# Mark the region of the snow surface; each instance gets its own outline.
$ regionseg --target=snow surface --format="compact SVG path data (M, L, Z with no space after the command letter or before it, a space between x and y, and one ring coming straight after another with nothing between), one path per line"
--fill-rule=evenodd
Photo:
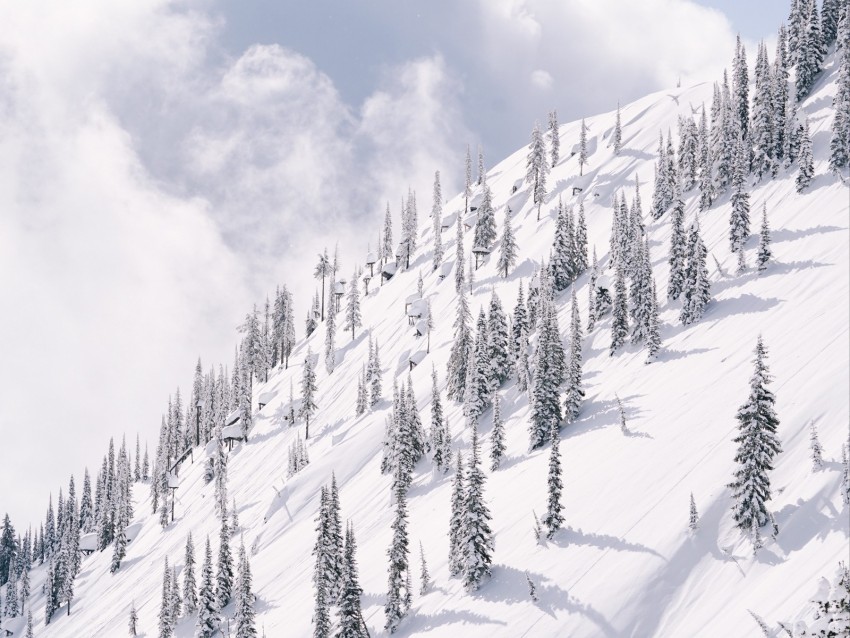
M812 126L817 176L806 194L795 193L793 168L751 190L752 235L746 246L749 265L754 263L761 206L766 201L773 233L775 261L760 275L752 269L737 277L728 239L729 194L700 216L704 240L724 272L710 264L713 299L700 323L685 327L678 320L679 304L666 301L668 218L646 221L661 306L663 349L657 363L644 365L645 353L631 345L609 358L610 315L585 339L585 400L579 420L563 430L564 510L567 528L542 545L534 540L532 512L545 510L548 449L528 453L528 404L511 382L500 390L508 453L499 471L487 472L485 495L493 516L495 547L492 579L472 595L446 573L451 474L435 476L427 459L417 466L408 501L414 582L418 581L418 543L422 541L434 585L417 597L397 636L755 636L760 632L748 609L775 625L808 614L821 576L831 577L839 560L848 558L850 514L839 498L840 448L848 436L848 319L850 264L848 249L848 187L826 170L836 63L830 56L826 74L800 109ZM336 472L343 514L356 528L364 615L373 636L383 636L387 551L391 535L390 478L378 471L388 400L355 419L356 379L368 352L367 328L339 348L332 378L318 366L318 412L311 422L310 465L286 479L287 450L304 427L290 428L282 418L291 379L297 388L308 344L319 353L325 338L323 325L298 345L288 368L254 391L278 394L257 417L250 441L230 451L229 490L239 507L240 535L251 553L259 634L271 637L310 635L313 606L312 555L319 489ZM610 196L623 189L630 200L639 173L644 210L648 209L658 133L711 100L711 84L655 93L622 108L623 149L619 157L597 139L613 127L615 112L587 118L589 158L580 181L577 157L563 157L548 179L550 193L540 221L524 184L526 148L521 149L488 171L499 228L508 203L522 258L506 281L499 277L492 257L477 271L471 307L474 317L495 290L510 313L520 281L527 283L540 259L549 256L559 195L571 202L572 184L583 184L589 237L605 268L611 220ZM147 485L134 486L136 514L143 523L118 573L109 574L111 550L84 558L70 617L61 611L44 627L41 566L32 575L35 634L42 638L126 635L128 610L135 599L141 635L156 636L163 557L181 569L187 532L192 531L199 565L205 535L218 545L212 484L204 483L204 453L182 466L174 522L163 530L150 510ZM733 471L735 411L747 396L753 346L761 332L768 347L783 448L772 476L774 497L770 504L781 533L756 556L732 525L729 483ZM386 397L394 377L407 378L409 357L423 348L399 310L421 271L435 321L429 356L411 372L424 424L428 424L432 364L444 380L456 303L453 279L441 281L431 265L432 227L427 219L409 270L372 289L362 305L364 324L380 342ZM456 446L468 451L470 436L458 405L445 402ZM809 461L808 432L814 419L825 451L825 468L815 474ZM687 533L689 494L693 492L701 519L696 535ZM562 147L578 141L579 121L561 126ZM569 324L569 291L557 297L562 333ZM455 231L451 227L442 236L447 263L455 258ZM615 393L624 401L630 435L620 432ZM586 274L577 281L581 317L586 318ZM193 635L194 618L183 618L175 631L178 638ZM480 418L485 451L489 443L491 413ZM686 193L688 220L695 214L697 193ZM526 571L537 585L538 603L528 596ZM461 195L446 204L451 211L464 207Z

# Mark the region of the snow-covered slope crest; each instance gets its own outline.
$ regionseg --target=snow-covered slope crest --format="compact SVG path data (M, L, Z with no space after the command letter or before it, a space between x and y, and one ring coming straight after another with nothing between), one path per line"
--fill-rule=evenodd
M830 59L825 75L800 109L812 126L816 177L806 193L795 193L793 167L755 185L750 194L753 212L766 203L773 233L775 259L764 273L736 274L728 239L728 194L700 216L710 264L713 299L700 323L681 326L678 301L661 303L663 351L651 366L635 345L609 357L610 317L584 340L586 399L579 420L563 431L565 530L541 545L533 538L533 512L545 510L548 451L528 452L528 402L511 381L500 389L507 434L507 461L486 476L485 495L493 515L495 547L492 579L471 595L447 571L451 475L436 475L425 458L417 465L409 495L411 547L423 543L434 585L418 598L397 632L400 636L753 636L759 631L750 611L770 622L796 620L848 550L850 513L839 496L841 446L848 438L848 276L848 187L826 171L836 65ZM366 330L352 341L347 333L338 334L338 364L331 377L319 369L318 411L311 429L309 466L287 480L287 452L298 432L284 421L291 381L299 387L301 364L277 372L257 393L275 390L278 396L259 412L249 441L230 452L229 488L238 505L242 537L252 556L258 627L265 636L311 636L314 525L320 488L336 473L344 517L351 520L358 534L364 616L373 636L383 634L387 559L392 515L390 480L379 469L388 400L355 419L356 379L367 356ZM676 129L678 116L692 116L711 96L711 85L655 93L622 108L623 151L616 157L609 144L614 112L586 119L592 151L581 179L576 156L563 158L548 177L551 191L539 222L524 179L526 150L521 149L488 171L500 226L508 204L522 257L507 280L498 276L494 257L477 271L471 305L474 314L496 292L509 312L519 287L550 252L558 197L571 205L584 198L590 241L605 266L611 222L611 197L620 190L632 198L638 174L649 200L658 130ZM174 523L163 529L150 511L147 486L136 486L136 509L144 522L118 574L109 574L109 551L84 558L72 613L43 626L42 567L33 572L35 634L44 638L125 635L130 604L135 600L141 635L156 636L163 558L181 569L186 536L191 531L198 549L207 535L218 544L212 485L204 483L202 453L181 470ZM756 556L732 525L729 483L734 467L735 412L747 396L753 347L760 333L768 347L783 450L772 473L774 497L770 504L781 533ZM411 373L424 423L428 423L431 368L435 367L444 383L457 297L451 275L442 282L431 266L432 230L426 223L411 268L373 290L363 304L364 323L380 342L385 386L407 375L409 355L425 348L405 318L405 299L414 292L419 272L436 319L430 353ZM646 222L660 300L667 279L668 216ZM470 441L458 405L449 402L447 414L457 448L468 451ZM827 459L822 471L811 471L808 432L815 421ZM293 363L323 348L322 326L292 356ZM689 495L693 493L701 518L697 533L687 532ZM579 122L561 126L562 149L578 141ZM620 432L615 394L623 400L632 436ZM569 326L569 294L557 296L560 326ZM586 317L587 275L577 280L581 317ZM178 637L192 636L195 619L185 617L175 630ZM448 261L454 256L454 229L442 233ZM480 418L484 446L489 442L491 413ZM688 221L696 214L696 192L686 193ZM529 597L526 573L537 585L538 601ZM464 207L458 196L446 204L449 214ZM752 265L757 236L746 244Z

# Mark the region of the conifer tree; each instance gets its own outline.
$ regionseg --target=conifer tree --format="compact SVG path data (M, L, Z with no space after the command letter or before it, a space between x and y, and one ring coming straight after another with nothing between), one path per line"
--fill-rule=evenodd
M171 571L169 567L167 557L164 558L164 569L161 604L159 616L159 638L170 638L173 634L175 619L171 616L173 611L171 594Z
M523 285L521 280L518 287L517 300L514 309L511 330L511 354L515 362L520 354L520 346L521 334L523 330L528 331L529 327L528 322L528 316L524 298Z
M679 319L686 325L700 321L706 305L711 300L710 289L710 283L706 263L707 251L699 232L699 222L697 217L691 226L688 242L688 260L685 272L685 277L683 293L683 304Z
M847 444L842 446L842 481L841 494L844 505L850 505L850 442Z
M464 194L467 201L465 212L468 212L468 201L471 197L472 193L472 163L470 150L470 146L467 144L466 150L465 173L465 185Z
M697 158L698 144L698 130L692 118L688 117L679 121L679 131L680 141L678 161L678 173L683 185L683 190L689 191L697 185L697 174L698 162Z
M471 317L467 300L466 291L462 289L459 293L456 319L454 323L454 338L451 349L448 363L447 392L449 398L456 401L462 401L464 397L468 367L467 356L472 343L469 324Z
M219 548L216 578L216 590L215 594L218 609L222 609L230 602L232 594L233 574L233 565L232 556L229 544L230 532L227 517L223 516L221 522L219 540Z
M703 105L698 132L697 145L697 171L698 183L700 194L699 206L700 210L707 210L711 205L715 197L713 173L713 164L711 160L711 148L706 113L704 103Z
M360 586L356 558L356 544L353 527L349 522L346 529L345 542L343 580L340 599L338 628L334 638L367 638L369 634L361 610L361 600L362 590Z
M27 621L25 638L34 638L32 619L32 614L31 610L27 610Z
M812 420L810 427L810 445L813 467L813 471L820 471L823 467L823 456L822 458L823 451L818 436L815 422Z
M812 151L812 145L809 128L809 123L808 118L804 121L803 132L800 138L798 161L798 171L795 182L797 192L800 193L807 189L814 175L814 169Z
M49 624L56 609L57 603L55 593L55 587L56 583L55 579L54 564L52 559L50 559L48 565L44 586L45 594L45 625Z
M689 521L689 531L693 533L698 529L699 518L694 498L691 491L690 498Z
M499 247L499 254L497 264L498 270L506 279L510 270L516 263L518 256L518 246L512 228L510 219L511 213L510 207L505 205L505 218L501 240Z
M464 514L461 536L464 547L463 578L465 588L469 591L477 590L484 579L491 574L493 543L493 535L490 525L491 515L485 502L483 492L485 476L480 467L480 453L477 426L473 423L472 441L464 504Z
M559 390L563 372L563 353L558 351L561 346L558 331L553 325L553 312L548 301L544 309L535 356L535 360L531 406L532 410L529 426L530 441L529 449L534 449L543 445L547 439L553 423L558 424L562 417L560 405Z
M789 94L789 81L787 39L787 30L783 24L778 31L775 59L771 70L773 122L772 124L773 140L774 172L778 169L780 161L784 159L784 138L786 123L786 110Z
M258 634L256 629L254 605L254 596L252 590L252 580L249 561L245 550L244 543L241 543L239 554L239 563L238 588L236 594L236 608L235 612L236 638L256 638Z
M327 252L327 248L325 248L324 252L319 255L319 260L315 269L314 276L317 279L321 279L322 283L321 302L321 320L324 321L325 317L324 294L325 296L325 281L332 271L332 266ZM387 212L389 215L389 208Z
M686 262L686 238L684 228L684 203L677 189L676 203L674 207L671 219L672 227L671 235L670 254L668 261L670 265L668 287L668 298L673 300L677 299L684 289Z
M328 294L328 311L325 323L325 343L324 354L326 371L330 374L334 371L336 360L335 338L336 328L336 303L335 288L336 286L334 273L331 273L330 284Z
M465 262L463 240L463 224L462 215L457 214L456 237L456 248L455 271L455 288L457 293L461 293L465 280L464 268Z
M817 77L821 71L823 60L826 51L822 38L816 0L808 0L799 6L806 12L802 15L802 29L799 35L798 52L796 58L796 97L798 102L803 100L809 93Z
M489 361L489 371L488 380L491 390L495 390L510 377L513 370L509 330L506 316L502 307L500 300L494 289L491 297L487 322L487 357Z
M557 425L551 428L551 448L548 473L547 510L542 523L547 527L547 538L551 539L563 524L564 518L562 514L563 506L561 502L561 496L563 488L561 462L559 449L560 435Z
M735 130L737 135L744 139L749 139L749 84L746 51L739 34L736 43L736 53L733 61L732 84L733 115L735 122Z
M331 638L331 625L329 608L329 604L327 600L327 593L323 587L317 587L315 607L313 618L313 638Z
M541 133L538 125L536 121L531 135L531 141L529 145L529 153L527 157L526 183L532 184L532 196L534 204L537 206L537 220L540 221L540 209L545 198L546 194L546 176L549 171L549 165L546 159L545 147Z
M358 275L356 267L350 282L347 298L346 322L344 328L346 330L350 330L352 335L354 341L356 328L362 326L362 319L360 307L360 303L358 281Z
M449 526L449 574L455 576L461 573L465 561L464 554L466 548L464 544L463 529L464 521L465 479L461 452L458 450L456 454L456 465L455 474L452 485L451 502L451 512Z
M757 264L759 273L765 271L768 263L771 259L773 255L770 247L771 241L771 236L767 218L766 207L764 203L763 208L762 223L759 238L759 246L757 256Z
M496 238L496 227L495 214L492 203L492 195L489 186L483 185L483 196L482 201L477 211L477 219L474 232L473 243L474 247L482 247L489 250Z
M381 243L380 248L382 263L388 263L392 261L394 257L393 250L392 225L392 221L389 203L387 201L383 231L381 238Z
M774 127L774 100L773 95L774 85L765 44L760 42L755 69L755 85L751 115L750 132L751 138L754 148L754 155L752 161L752 167L759 179L768 174L773 174L775 170L773 125Z
M612 309L612 329L611 344L609 350L611 356L623 345L628 334L628 316L627 297L624 272L622 264L618 261L615 267L615 290L614 301Z
M651 309L648 320L647 347L647 358L645 362L648 364L654 362L660 349L660 337L658 321L658 312L656 290L654 278L651 282Z
M430 585L430 575L428 569L423 546L421 540L419 544L420 548L420 587L419 592L420 596L425 596Z
M579 149L578 158L580 169L580 176L583 175L583 168L587 163L588 156L587 141L587 129L584 118L582 118L580 128Z
M382 372L380 360L379 344L376 338L374 345L374 353L371 366L367 371L371 378L370 399L370 405L375 406L381 398L382 390Z
M567 423L573 423L579 415L585 394L582 384L582 337L581 324L575 291L575 286L573 286L571 297L571 325L569 357L567 376L567 389L564 401L564 417Z
M316 377L313 360L313 354L309 345L308 350L304 362L302 377L302 402L299 411L300 417L304 418L306 424L305 431L305 438L309 438L309 430L310 418L314 414L318 407L315 401L315 395L317 390L316 381Z
M183 574L183 602L187 615L194 615L198 609L198 602L197 589L195 577L195 567L194 546L191 531L188 533L185 551Z
M172 576L170 589L172 616L171 614L172 621L172 625L176 625L182 610L182 600L180 594L176 566L172 566Z
M831 171L837 172L847 167L850 162L850 12L845 8L843 18L840 23L837 62L839 66L838 78L836 84L836 91L833 101L834 117L832 127L832 135L830 143L830 152L829 167ZM827 16L827 9L825 5L823 15Z
M774 409L775 397L766 386L771 380L766 363L766 349L760 335L755 349L754 372L750 382L750 393L748 399L739 409L737 415L739 433L734 440L738 445L735 461L738 466L734 474L734 481L728 486L732 489L734 498L733 513L737 527L744 533L750 533L767 523L769 518L766 504L771 498L769 471L773 469L773 461L776 455L782 451L777 432L779 422Z
M409 580L409 554L407 524L406 488L403 482L397 478L394 482L395 516L392 524L393 536L391 545L388 551L389 562L388 583L388 593L385 609L386 622L385 629L390 633L394 633L408 610L410 597Z
M554 241L552 249L550 264L550 269L556 291L561 291L567 288L572 281L575 274L572 267L573 263L573 238L570 232L567 213L562 203L559 199Z
M481 185L486 183L486 172L485 168L484 159L483 149L481 145L478 145L478 169L477 184Z
M625 410L621 400L617 394L615 394L615 399L617 404L620 423L621 431L624 435L628 435L629 431L627 423Z
M575 229L574 251L575 265L575 274L577 275L585 271L588 267L588 254L587 231L583 201L579 201L579 211L578 220Z
M654 185L653 196L651 206L651 214L654 219L659 219L669 206L669 195L666 191L667 187L666 171L667 161L663 133L659 130L659 136L658 155L654 169Z
M20 606L21 612L26 607L30 594L30 587L29 568L25 565L21 575L20 598Z
M556 110L552 110L549 114L548 126L548 130L550 138L551 150L551 166L554 168L557 164L559 160L560 138L559 131L559 127Z
M493 472L498 469L505 452L505 432L500 410L500 401L499 394L495 392L493 403L493 428L491 438L491 445L490 452L491 464L490 468Z
M612 143L614 152L615 155L619 155L622 149L622 133L621 120L620 105L618 101L615 121L615 125L613 133Z
M432 211L431 211L434 240L433 269L435 270L440 267L443 259L443 249L441 236L442 232L442 197L439 171L436 171L434 179Z

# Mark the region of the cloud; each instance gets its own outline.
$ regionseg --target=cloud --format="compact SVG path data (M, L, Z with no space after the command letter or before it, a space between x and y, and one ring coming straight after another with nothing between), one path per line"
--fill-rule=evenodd
M530 78L532 84L538 88L545 90L550 89L553 83L553 78L551 74L544 70L540 69L532 71Z

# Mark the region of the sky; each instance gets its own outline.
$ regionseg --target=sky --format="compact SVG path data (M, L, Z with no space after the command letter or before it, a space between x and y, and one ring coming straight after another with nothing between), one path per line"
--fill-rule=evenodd
M781 0L642 0L462 0L375 0L369 3L194 0L78 0L33 0L0 5L0 230L0 348L5 362L0 371L0 452L5 479L0 506L19 528L42 519L49 498L74 475L79 486L85 465L95 474L112 436L134 447L137 432L154 452L160 416L177 385L187 388L198 356L206 367L232 361L237 327L248 311L285 282L296 294L298 333L316 283L311 276L316 254L339 240L344 275L352 270L378 232L387 201L396 220L407 188L416 189L421 220L428 215L434 170L440 170L445 194L458 190L466 144L482 146L488 164L526 144L532 126L555 107L562 122L605 111L650 92L675 85L715 80L731 59L737 30L752 52L758 39L771 38L788 9Z

